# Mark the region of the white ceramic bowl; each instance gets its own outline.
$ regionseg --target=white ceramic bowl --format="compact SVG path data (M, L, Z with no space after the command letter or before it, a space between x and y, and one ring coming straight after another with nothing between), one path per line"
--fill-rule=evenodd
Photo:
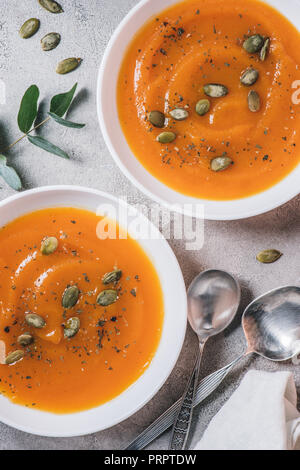
M116 98L116 92L119 69L125 52L134 35L147 20L169 6L179 1L177 0L142 0L137 6L133 8L123 20L113 35L106 49L100 68L98 80L97 101L98 113L101 129L106 143L115 161L126 176L144 193L158 202L168 207L178 204L182 207L181 211L188 215L195 215L188 205L203 204L204 208L204 217L213 220L230 220L251 217L271 210L285 203L299 194L300 165L283 180L268 190L250 197L229 201L220 201L204 200L184 195L171 189L152 176L141 164L132 153L123 134L118 117ZM278 9L283 14L300 30L300 7L299 0L265 0L265 3L269 4Z
M187 311L186 290L181 271L174 254L166 241L153 225L150 226L158 239L138 241L151 260L156 269L160 279L163 292L165 313L161 340L155 355L150 365L139 379L120 395L104 405L82 412L60 415L27 408L14 404L0 394L0 421L25 432L46 436L65 437L83 435L99 431L115 425L132 415L148 402L158 391L165 382L175 365L182 347L186 329ZM100 204L106 204L115 207L117 211L120 203L116 198L96 190L73 186L55 186L41 188L28 191L9 198L0 203L0 227L22 215L39 209L53 207L71 207L84 208L95 212ZM136 212L139 221L142 227L149 223L148 219ZM128 208L125 203L121 202L124 209Z

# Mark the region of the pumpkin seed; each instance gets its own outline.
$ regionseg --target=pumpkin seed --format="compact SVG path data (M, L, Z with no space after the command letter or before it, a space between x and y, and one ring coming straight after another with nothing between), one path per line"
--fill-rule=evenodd
M173 142L176 138L176 134L172 132L164 132L158 135L160 136L157 137L157 141L164 144Z
M114 303L118 300L118 294L116 290L109 289L111 290L104 290L101 292L100 293L97 298L97 303L102 306L108 306Z
M172 118L178 121L182 121L188 118L189 114L188 111L182 108L177 108L171 111L170 110L170 114Z
M205 99L201 99L203 100L198 101L196 105L196 113L201 116L205 115L210 109L210 104L209 100Z
M259 262L266 264L270 264L276 262L282 255L282 253L277 250L273 249L269 249L267 250L261 251L256 257Z
M59 33L57 33L51 32L53 33L49 33L42 38L41 41L41 46L44 51L49 51L55 49L58 45L60 43L61 37Z
M58 63L60 64L57 65L56 72L59 74L65 74L69 73L77 68L80 64L82 60L81 58L68 58Z
M27 332L21 335L17 338L17 342L22 346L24 347L29 345L33 343L34 341L34 337L29 333Z
M79 291L78 287L74 285L65 289L62 299L62 305L65 309L69 309L75 306L78 301L79 297Z
M204 93L208 96L213 98L217 98L225 96L229 93L229 91L227 87L221 84L209 83L211 84L208 84L204 85L203 90L204 88Z
M105 274L102 279L102 283L105 285L115 282L118 282L120 279L122 275L122 271L120 270L115 270L111 272Z
M156 127L160 128L164 127L165 121L165 114L159 111L151 111L148 116L148 118L151 124Z
M270 38L267 38L265 41L263 46L260 52L260 60L264 62L269 52L270 44Z
M58 241L56 237L47 237L42 241L41 248L41 253L44 255L49 255L55 252L58 246Z
M215 158L211 160L210 165L212 171L217 172L226 170L232 163L233 165L233 161L230 157L223 155L225 156L220 156Z
M248 68L242 75L240 80L243 85L248 87L254 85L257 81L259 77L259 73L256 69L252 68Z
M39 0L39 4L48 11L52 13L62 13L63 11L61 5L54 0Z
M257 34L255 34L246 39L243 44L243 48L249 53L255 53L259 52L262 48L264 44L264 39L261 35Z
M24 352L21 350L17 350L12 352L6 357L5 362L5 364L10 365L15 363L24 358Z
M28 19L21 27L19 31L20 36L25 39L29 38L35 34L38 30L40 25L40 21L39 20L35 18L30 18L32 19Z
M252 90L251 90L248 95L248 102L249 110L252 112L257 112L260 110L261 104L260 97L258 93L256 91Z
M46 324L45 320L40 316L36 314L28 314L25 316L25 320L27 324L28 325L38 329L42 329Z
M66 338L70 338L76 335L78 332L80 328L80 319L77 317L73 317L69 319L68 320L64 326L64 337Z

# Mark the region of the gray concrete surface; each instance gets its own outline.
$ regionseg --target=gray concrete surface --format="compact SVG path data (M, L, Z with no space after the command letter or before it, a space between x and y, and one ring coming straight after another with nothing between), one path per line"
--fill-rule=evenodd
M1 0L0 37L0 79L4 80L7 88L7 103L0 106L0 129L1 149L19 136L16 119L19 102L26 88L33 83L39 85L43 99L42 113L46 110L47 101L55 92L69 90L75 81L79 81L79 94L69 116L89 125L83 130L71 130L52 124L43 129L43 134L70 152L72 159L67 162L23 142L7 155L21 174L26 189L44 185L61 184L79 184L106 191L118 196L127 194L131 203L143 202L150 203L121 173L114 163L105 145L99 129L96 111L96 82L99 64L105 47L113 31L125 14L136 4L138 0L61 0L65 13L61 15L51 15L39 7L37 0ZM185 252L184 241L170 241L184 274L187 285L196 273L206 268L214 267L231 271L239 280L243 288L242 308L254 297L274 287L295 282L300 278L299 265L300 196L286 205L268 214L247 220L232 222L205 222L205 247L197 252ZM0 449L119 449L139 433L177 399L183 390L195 356L197 346L193 333L188 330L184 347L177 365L164 387L145 408L125 422L109 430L85 437L57 439L32 436L0 424ZM198 409L194 419L192 445L197 442L211 419L229 397L238 384L243 374L250 368L262 369L272 371L287 369L294 372L298 387L300 387L300 371L289 364L277 365L258 358L247 360L229 377L221 388ZM223 334L209 342L205 351L202 373L204 375L225 364L243 351L245 344L238 316L233 325ZM70 56L82 57L84 61L77 71L67 76L59 76L54 72L57 61ZM284 253L283 259L271 266L263 266L256 262L255 255L260 249L275 247ZM41 19L41 29L36 36L26 41L19 38L18 31L21 24L32 15ZM50 30L62 33L62 42L56 50L45 54L40 50L39 39ZM151 449L167 449L169 435L165 434L162 438L153 443ZM0 199L4 198L14 193L1 182Z

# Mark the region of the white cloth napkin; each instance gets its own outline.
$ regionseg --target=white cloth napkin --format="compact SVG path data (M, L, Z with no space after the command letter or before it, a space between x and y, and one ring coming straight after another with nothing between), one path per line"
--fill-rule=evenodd
M246 374L239 387L210 423L203 437L195 449L200 450L300 450L300 414L297 410L297 394L293 374L286 372L271 373L252 370Z

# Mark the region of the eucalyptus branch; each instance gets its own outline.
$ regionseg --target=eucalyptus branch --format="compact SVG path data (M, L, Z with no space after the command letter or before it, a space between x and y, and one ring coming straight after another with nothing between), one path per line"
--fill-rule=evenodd
M40 123L32 128L29 132L25 134L14 142L8 146L3 150L3 152L7 152L8 151L25 138L31 133L35 130L37 129L43 125L51 119L51 117L49 116Z
M35 85L30 86L26 91L22 99L18 115L18 126L23 135L18 139L3 150L3 152L7 152L17 144L26 138L32 144L48 152L67 159L69 158L68 154L63 150L50 142L43 137L31 135L33 132L52 119L52 120L60 125L71 128L83 128L86 124L80 124L62 118L67 112L73 100L77 86L77 82L69 92L56 95L51 99L50 108L48 115L44 120L35 126L33 126L38 114L38 101L40 93L38 87ZM22 187L21 179L15 169L7 165L7 158L2 154L0 154L0 175L14 190L20 190Z

